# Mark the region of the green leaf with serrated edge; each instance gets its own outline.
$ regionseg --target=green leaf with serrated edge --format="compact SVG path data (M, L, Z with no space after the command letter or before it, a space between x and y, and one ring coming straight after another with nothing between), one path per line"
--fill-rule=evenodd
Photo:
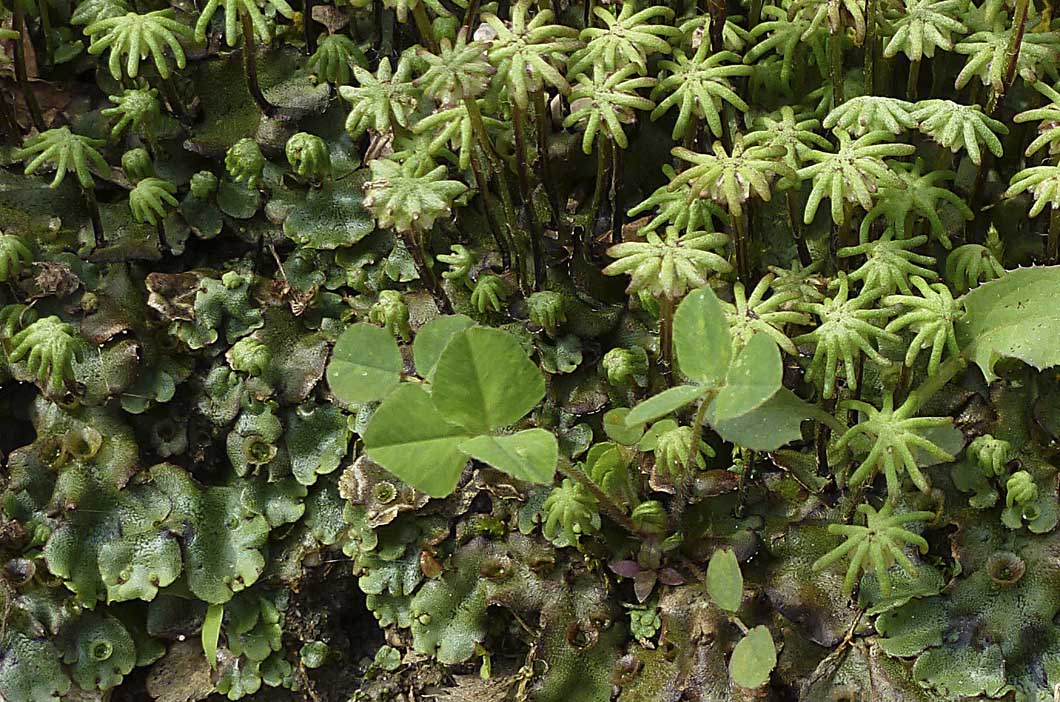
M644 423L638 423L627 427L626 420L631 410L623 407L610 410L603 416L603 428L606 435L617 443L630 446L639 441L644 432Z
M726 441L752 450L771 451L802 437L801 426L803 421L813 419L827 423L834 423L833 418L818 408L803 401L788 389L782 387L764 404L752 411L735 418L718 422L715 417L713 403L707 410L704 420Z
M364 323L358 323L347 328L337 340L326 374L329 386L334 394L344 403L361 404L382 400L399 385L403 366L402 358L395 339L383 328Z
M443 497L452 493L468 458L458 447L469 438L466 431L448 422L431 401L431 397L417 385L407 384L398 388L378 407L362 436L367 456L407 483L433 497Z
M626 427L636 426L662 417L694 401L709 391L704 387L691 385L683 385L668 389L636 405L625 418Z
M458 424L474 434L484 433L511 425L523 417L544 397L545 387L543 375L514 336L500 330L484 328L471 328L454 336L443 352L436 367L431 398L436 408L448 421Z
M673 344L678 367L682 374L695 382L714 387L720 385L729 367L731 358L731 340L728 323L723 310L714 292L708 288L701 288L687 295L677 308L673 321Z
M715 551L710 560L706 575L706 585L708 593L715 604L726 611L735 612L740 608L743 596L743 578L738 561L733 551L729 549L720 549Z
M755 334L733 361L726 375L725 384L719 392L714 403L715 415L718 421L730 420L741 416L761 406L781 388L783 369L779 350L775 342L764 334Z
M438 360L453 336L473 326L475 322L467 316L458 314L438 317L424 325L417 331L413 344L413 358L416 370L419 376L429 381L433 377Z
M991 382L998 377L992 370L1000 358L1015 358L1040 370L1060 364L1060 307L1057 303L1057 292L1060 288L1060 266L1019 268L997 279L978 286L964 297L965 314L957 323L955 329L959 344L965 357L979 365L987 381Z
M547 430L536 428L522 431L512 435L496 436L479 436L462 443L459 448L472 458L481 461L518 479L541 484L551 483L555 474L558 457L558 446L555 436Z
M730 674L734 682L739 686L750 689L758 688L768 682L771 673L777 662L775 646L768 628L764 626L757 626L750 630L742 640L735 645L729 666Z
M212 670L216 664L218 643L224 610L224 604L213 604L208 607L202 627L201 635L202 649Z

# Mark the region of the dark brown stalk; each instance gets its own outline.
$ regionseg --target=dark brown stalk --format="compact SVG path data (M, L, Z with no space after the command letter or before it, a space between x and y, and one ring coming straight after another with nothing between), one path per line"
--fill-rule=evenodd
M106 243L101 217L93 187L89 187L82 189L86 204L88 208L92 225L96 250L104 247Z
M252 22L250 16L245 12L240 11L243 40L243 65L246 84L249 92L262 113L267 116L271 116L275 108L264 95L258 81L256 49Z
M544 281L545 268L542 247L543 230L533 202L525 134L528 120L526 111L513 102L512 109L513 126L516 154L516 163L519 186L523 207L530 225L530 239L533 264L533 289L538 290Z
M422 240L427 236L416 232L403 232L403 238L412 257L419 276L426 286L440 312L444 314L452 314L452 304L447 295L440 285L431 268L427 263L425 255L425 247Z
M790 188L785 192L786 198L787 212L793 240L794 240L800 263L804 268L812 264L812 257L801 229L802 220L799 214L794 192Z
M614 144L611 153L611 172L609 197L611 206L611 244L621 243L623 239L624 207L621 197L621 183L623 168L623 150Z
M38 101L29 81L25 49L26 32L24 18L24 9L20 1L16 0L13 4L13 29L19 34L19 38L15 41L15 54L14 59L16 79L20 87L33 124L39 133L45 131L47 127Z
M471 163L472 171L476 182L476 186L483 198L483 202L488 224L492 235L501 255L503 267L507 270L511 269L512 256L509 244L505 238L502 226L496 218L495 207L495 202L492 196L481 160L481 150L477 149L472 152Z
M1029 0L1017 0L1013 20L1014 33L1006 50L1007 65L1002 85L991 96L988 106L987 113L993 115L1002 101L1015 80L1019 56L1026 27L1029 5Z
M317 34L312 15L313 14L314 0L305 0L303 11L303 22L305 49L305 53L308 57L315 53L317 46Z
M673 350L672 346L673 332L674 301L666 296L659 300L660 348L660 360L663 367L662 374L666 381L667 386L669 386L669 379L673 365Z
M468 31L469 35L475 31L473 26L477 18L481 0L471 0L467 8L462 24Z
M553 179L549 154L549 131L550 119L548 113L545 90L534 91L534 118L536 129L538 157L537 164L539 172L539 177L545 189L550 205L552 220L551 225L558 228L560 221L560 203Z

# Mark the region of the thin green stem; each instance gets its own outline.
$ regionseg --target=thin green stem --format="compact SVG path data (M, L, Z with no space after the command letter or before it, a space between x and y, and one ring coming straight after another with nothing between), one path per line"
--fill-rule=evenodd
M661 373L667 380L666 384L669 385L669 379L673 366L673 329L674 301L667 297L663 297L659 300L660 358L662 366Z
M672 512L672 528L675 532L680 531L680 526L685 510L690 502L691 489L694 482L695 471L703 433L703 426L707 409L713 400L715 393L710 392L701 398L693 418L692 429L692 436L689 451L685 465L685 472L677 482L676 491Z
M916 101L917 97L918 89L919 72L921 63L920 61L911 61L906 83L906 99L909 101Z
M93 230L95 245L96 249L102 248L106 243L104 230L98 205L94 191L94 187L83 188L83 193L90 217Z
M731 215L734 233L734 244L737 274L739 280L747 285L751 282L751 276L749 254L749 246L746 222L744 212Z
M1016 0L1012 26L1015 30L1006 49L1006 68L1002 84L999 89L995 86L995 90L991 95L987 110L988 114L993 115L1015 80L1018 63L1018 59L1026 29L1029 6L1029 0Z
M843 27L830 27L829 43L828 41L830 64L830 74L833 90L833 106L836 107L842 104L844 100L843 47ZM838 0L829 0L829 4L838 3Z
M52 46L53 36L52 25L47 0L38 0L37 6L40 17L41 27L41 32L44 36L45 60L46 65L50 66L51 64L54 47Z
M438 51L438 46L434 36L433 29L430 21L427 15L423 2L417 2L413 9L413 16L422 45L430 52L436 54Z

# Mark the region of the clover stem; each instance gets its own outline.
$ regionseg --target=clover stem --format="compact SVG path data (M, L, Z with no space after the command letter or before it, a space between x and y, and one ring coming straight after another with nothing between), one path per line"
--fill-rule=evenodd
M731 217L734 231L734 244L737 274L738 279L746 284L751 282L750 278L751 274L750 269L748 238L745 214L743 211L736 213L732 213Z
M1048 263L1053 264L1060 262L1060 230L1060 210L1053 207L1050 211L1050 220L1047 244L1046 259Z
M573 465L563 461L560 468L562 473L579 483L589 491L611 519L623 527L633 535L644 536L642 532L619 504L582 471Z
M544 281L545 268L541 242L544 235L533 200L529 174L525 133L528 119L526 111L513 101L512 114L518 181L523 207L530 224L530 239L533 264L533 290L538 290Z
M430 21L427 15L423 2L417 2L413 8L413 16L422 44L430 53L438 54L438 46L434 36Z
M661 372L668 384L673 365L673 351L672 347L673 329L674 301L668 297L664 296L659 300L660 346L660 360L663 366Z
M303 17L304 40L305 46L305 54L310 57L317 49L316 33L312 15L314 6L314 0L304 0Z
M800 263L804 268L812 264L812 257L805 239L801 230L801 221L794 192L789 188L785 193L788 218L791 231Z
M539 177L545 189L550 205L553 226L559 227L560 213L559 198L554 186L549 155L549 118L545 92L543 88L533 92L537 142Z
M423 232L411 231L402 233L403 238L410 253L419 276L427 287L439 310L444 314L452 314L451 302L434 275L433 271L427 263L425 253L424 239L430 232Z
M94 187L83 187L82 189L87 207L88 207L93 231L96 249L102 248L106 242L100 212L94 191Z
M993 92L988 103L987 114L993 115L1015 80L1019 56L1026 29L1029 5L1029 0L1016 0L1012 26L1015 30L1006 49L1005 59L1007 63L1003 80L1000 90Z
M841 26L829 26L829 35L830 74L833 90L833 107L837 107L844 102L843 47L843 34ZM829 0L830 10L835 9L834 15L839 15L838 8L838 0Z
M509 236L515 261L517 274L520 280L525 280L525 266L515 237L518 230L516 213L506 175L506 167L500 157L494 149L477 103L474 98L465 97L464 101L472 127L482 150L489 161L498 183Z
M866 32L864 42L864 91L866 95L875 95L875 65L877 53L876 27L877 23L876 17L878 4L877 0L866 0Z
M909 101L915 101L917 98L920 61L911 61L906 83L906 99Z
M493 238L498 247L501 257L503 266L506 270L511 268L512 259L508 243L504 237L502 228L496 218L495 209L495 203L486 178L481 160L481 151L473 150L471 160L471 166L476 185L483 198L484 208Z
M27 68L25 47L26 33L24 18L24 8L21 2L13 2L13 10L12 29L20 35L15 42L15 49L14 64L16 79L20 87L34 127L40 132L46 131L47 127L39 104L29 81Z
M249 92L261 112L267 116L272 114L274 106L266 99L258 81L256 50L255 49L253 24L250 15L242 9L239 13L242 28L243 46L243 64L245 81Z

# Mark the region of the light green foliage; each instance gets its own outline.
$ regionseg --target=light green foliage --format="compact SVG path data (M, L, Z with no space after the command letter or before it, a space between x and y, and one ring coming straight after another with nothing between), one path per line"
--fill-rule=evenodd
M179 70L185 68L186 58L180 39L190 40L193 34L192 29L174 18L172 10L165 9L143 14L131 12L121 16L98 19L84 28L84 34L92 39L87 53L96 55L110 49L109 68L111 76L116 80L121 80L123 76L133 79L139 75L141 60L150 56L161 78L170 78L172 71L164 49L168 47Z
M878 409L862 401L852 400L846 401L846 406L861 413L864 417L839 438L835 447L841 449L856 445L859 437L867 437L871 443L869 448L857 451L866 455L857 468L849 477L848 484L855 487L864 483L881 472L885 475L890 503L897 502L902 493L898 470L904 470L917 488L927 494L931 487L920 470L915 451L923 452L936 461L950 462L955 458L924 435L925 430L951 425L951 419L947 417L915 417L918 397L913 394L895 410L892 392L883 395L882 406Z
M1029 167L1013 175L1008 189L1005 193L1005 197L1011 197L1027 191L1035 198L1028 216L1036 217L1049 205L1051 212L1060 209L1060 167L1050 165Z
M905 365L911 367L922 350L930 346L931 352L928 363L928 372L931 376L937 373L944 353L948 351L952 357L960 353L955 334L955 321L964 313L959 300L955 300L945 284L929 284L922 277L914 276L911 281L920 295L889 295L882 300L887 305L900 305L907 310L888 323L885 331L894 332L910 328L915 334L906 354Z
M378 159L371 162L372 179L365 183L364 205L375 217L379 227L393 228L399 232L417 232L429 230L439 218L446 216L451 212L453 201L467 190L467 186L458 181L446 179L446 169L443 165L426 172L419 172L414 162L397 163L388 159Z
M897 135L917 127L917 122L910 114L911 104L900 99L874 96L858 96L847 101L833 109L823 121L823 128L828 129L838 129L859 137L869 132L884 131Z
M225 158L225 166L232 179L238 183L244 183L248 189L256 189L260 184L266 162L265 158L256 142L250 138L243 138L230 147Z
M735 612L740 608L743 598L743 578L737 558L732 550L719 550L714 552L709 562L706 574L706 586L712 601L721 608L730 612Z
M905 528L909 523L931 521L935 515L931 512L893 512L893 502L888 502L878 511L870 504L860 504L856 510L865 517L865 526L834 524L828 526L829 533L846 537L843 543L813 563L813 570L822 570L847 557L851 559L844 579L843 590L848 596L858 582L859 573L871 571L875 573L884 597L891 597L892 587L889 569L895 562L912 577L918 568L905 553L905 545L915 546L922 554L928 551L928 543L923 537Z
M945 276L948 282L955 287L958 292L966 292L982 283L999 278L1005 274L1005 270L995 254L989 247L978 244L967 244L956 248L946 257Z
M409 124L409 115L416 103L416 91L411 81L411 62L404 57L397 62L397 67L393 69L389 57L383 57L374 75L365 68L354 66L352 71L358 85L344 85L339 88L339 95L352 105L345 123L346 131L356 139L370 129L378 133L389 132L394 125L407 128Z
M930 225L932 234L946 249L951 247L949 234L940 214L943 204L948 204L966 220L974 219L973 212L958 195L947 189L936 185L939 181L952 180L955 176L954 172L937 170L922 175L923 161L918 159L911 165L893 164L893 173L899 177L899 182L881 185L877 197L877 203L861 222L861 240L868 239L872 225L879 217L883 217L898 239L918 238L912 235L921 220L926 219Z
M647 353L643 347L633 347L631 348L615 348L608 351L602 358L602 365L609 382L616 385L624 385L633 382L639 385L647 385L646 375L649 367Z
M724 221L727 217L722 209L709 200L697 197L689 182L673 183L676 174L672 166L667 164L662 167L663 174L669 179L670 183L659 188L627 213L633 217L653 209L657 212L656 216L639 230L645 235L662 227L667 228L672 227L687 234L697 231L714 231L713 218L718 217Z
M411 340L412 334L409 322L409 310L400 292L395 290L382 290L379 295L377 302L373 304L369 311L369 320L373 323L382 325L384 329L392 335L406 342Z
M956 79L954 86L960 90L974 77L978 76L983 85L990 87L996 91L1003 85L1012 60L1009 52L1013 36L1020 29L1011 23L1005 13L998 13L992 18L987 16L977 17L967 23L975 31L954 46L954 52L969 57ZM1041 32L1026 32L1023 36L1018 54L1015 59L1015 72L1030 84L1042 77L1049 75L1055 80L1057 76L1057 65L1060 60L1060 41L1051 31ZM985 4L982 9L988 9L990 4Z
M1015 458L1015 453L1010 443L1001 439L997 439L987 434L974 438L967 447L968 455L974 460L982 472L989 477L1003 477L1009 474L1007 464Z
M147 150L142 147L128 150L124 153L121 160L122 170L128 179L134 183L146 178L155 176L156 172L151 158ZM171 189L175 192L175 186Z
M871 307L882 291L865 289L856 297L850 298L849 279L842 274L835 295L820 302L806 302L798 304L797 309L815 315L820 321L815 329L794 339L795 344L814 343L815 350L806 374L807 379L819 384L824 398L833 397L839 363L843 364L844 376L849 387L856 390L857 384L854 359L862 354L883 367L891 363L872 346L872 339L898 341L898 336L878 324L891 315L890 310Z
M95 166L102 175L109 175L110 169L105 159L96 149L103 146L104 142L74 133L67 127L61 127L43 132L26 141L22 149L16 152L16 157L26 161L25 174L30 175L37 172L44 164L53 164L57 172L50 186L55 189L62 183L68 171L73 170L82 188L91 188L95 184L89 165Z
M497 71L495 80L503 82L515 104L524 111L528 109L531 93L540 92L546 84L557 88L562 95L568 93L571 87L560 70L567 54L581 46L577 39L578 32L573 28L553 23L554 15L550 9L539 10L529 21L527 15L532 3L528 0L518 0L511 9L510 24L491 14L484 14L482 19L497 35L489 42L488 59ZM558 69L554 62L561 64Z
M601 521L597 501L583 485L570 479L564 479L561 485L553 488L542 508L544 519L542 530L544 537L558 547L577 546L582 535L591 535L600 529Z
M1060 127L1056 126L1060 118L1060 93L1043 82L1039 81L1033 84L1034 88L1050 101L1043 107L1032 108L1016 114L1012 120L1018 124L1033 121L1038 121L1038 135L1026 148L1024 155L1028 157L1032 156L1044 147L1049 146L1049 155L1055 155L1060 144Z
M606 275L629 274L631 279L626 291L630 294L645 292L656 298L679 299L690 289L706 285L708 273L727 273L733 269L725 259L713 251L726 243L728 239L725 235L717 233L693 232L683 235L673 228L668 228L663 239L653 232L648 233L644 242L625 242L608 248L608 255L616 260L603 270Z
M355 65L363 68L367 66L367 60L364 54L351 38L343 34L329 34L321 39L317 48L306 64L307 68L315 72L321 79L341 87L351 83L352 69Z
M285 154L293 172L298 176L318 180L325 178L331 173L332 165L327 144L320 137L304 132L299 132L291 137L287 142L285 148Z
M770 183L777 174L795 179L795 173L781 159L787 153L782 146L752 146L745 149L739 142L729 154L720 142L713 142L711 154L699 154L678 146L672 151L673 155L692 164L673 179L670 188L676 188L687 182L691 187L690 197L705 197L725 206L732 217L741 217L744 204L753 195L768 203L772 195Z
M166 216L166 205L177 206L178 202L175 197L176 186L165 180L154 177L149 177L141 179L129 194L129 203L134 219L139 222L155 225Z
M459 244L453 244L450 254L441 254L437 256L438 261L449 266L449 270L441 272L443 278L456 281L461 281L471 287L471 282L469 276L476 262L476 257L466 246Z
M253 376L260 376L266 371L271 360L271 352L266 344L253 337L246 337L237 341L225 354L233 370L246 373Z
M867 211L872 210L874 201L873 193L882 186L900 184L899 179L883 159L910 155L915 152L915 146L891 142L894 135L887 131L871 131L853 140L845 130L835 130L840 145L834 153L809 148L802 157L812 163L797 170L798 179L811 179L813 186L804 211L803 221L806 225L812 223L820 203L825 197L830 200L832 221L838 225L849 219L846 211L848 201L854 201Z
M1005 135L1009 130L1003 123L984 114L978 105L968 106L950 101L934 99L922 101L916 104L910 113L911 117L918 122L920 131L933 139L939 144L953 153L964 150L977 166L982 163L981 146L985 146L996 157L1002 156L1002 146L997 134Z
M27 264L31 264L33 260L33 254L20 236L0 233L0 282L10 282L17 279Z
M637 90L653 87L656 82L653 78L636 75L638 66L630 64L614 72L608 72L594 65L591 76L587 73L578 73L570 96L572 110L563 123L568 128L578 125L582 132L582 151L586 154L592 154L594 141L605 138L622 149L629 147L628 137L622 125L624 116L634 114L635 110L645 111L654 109L655 103L639 94Z
M84 354L84 344L72 326L61 321L59 317L49 316L34 321L12 337L9 358L14 363L22 362L30 374L37 379L43 389L51 393L61 393L64 387L74 380L73 362L82 358Z
M720 108L723 100L742 112L747 112L749 107L733 90L729 78L750 75L752 69L739 63L739 56L731 52L718 52L708 56L709 42L703 42L690 59L680 50L675 52L675 61L660 61L660 67L669 74L660 80L652 95L657 99L659 95L668 95L652 110L651 117L654 121L668 112L673 106L678 105L680 110L671 136L677 140L685 134L693 117L705 120L714 136L721 137L722 131Z
M443 105L453 105L462 100L477 98L485 91L495 70L486 59L486 46L476 41L468 42L466 30L461 30L453 43L447 37L441 40L438 54L433 54L421 48L416 55L425 68L416 80L416 85L427 95Z
M782 332L786 324L805 325L809 324L809 317L804 313L790 309L790 304L800 297L796 291L781 292L774 289L772 294L766 297L775 279L775 275L771 273L762 278L748 296L744 285L740 281L733 284L734 303L721 302L729 323L729 331L732 339L734 353L745 347L755 334L762 333L767 335L783 350L790 354L795 355L797 351L793 342Z
M110 138L115 141L131 127L134 132L147 137L156 131L162 119L162 108L158 98L158 91L152 88L125 89L121 95L112 95L107 98L115 106L101 110L100 115L119 118L110 131Z
M899 290L907 296L912 294L911 283L918 279L934 280L938 277L932 268L925 267L935 265L935 258L916 253L916 249L924 245L928 241L926 235L904 240L894 240L894 230L888 229L880 239L837 250L837 255L841 258L865 256L864 263L848 275L848 280L860 282L864 289L877 291L884 296Z
M893 33L888 39L882 54L889 58L895 56L900 52L905 54L910 61L922 61L925 57L929 59L935 56L936 48L951 52L954 47L953 36L967 33L967 27L956 17L964 6L959 0L903 0L904 12L892 23Z
M195 40L200 43L205 42L207 29L218 9L223 9L225 20L224 26L226 42L229 47L235 47L241 34L238 26L241 14L245 14L250 18L255 39L267 44L272 38L266 18L256 0L208 0L200 13L195 25L194 32ZM266 0L265 7L291 20L295 12L285 0Z
M531 323L545 330L550 337L555 337L558 329L561 325L567 322L565 297L561 293L553 291L542 291L530 295L527 299L528 312Z
M588 27L581 31L580 38L587 46L572 56L569 72L572 76L587 73L589 68L602 73L623 73L628 66L642 75L647 71L647 57L653 54L670 54L671 47L667 40L680 34L680 30L663 22L655 23L655 19L669 20L674 14L673 10L664 6L652 6L638 11L637 3L626 0L617 15L602 6L594 6L593 13L604 26Z
M481 276L476 282L471 297L471 303L480 314L499 313L504 309L504 301L510 296L510 289L503 279L495 275L490 274Z

